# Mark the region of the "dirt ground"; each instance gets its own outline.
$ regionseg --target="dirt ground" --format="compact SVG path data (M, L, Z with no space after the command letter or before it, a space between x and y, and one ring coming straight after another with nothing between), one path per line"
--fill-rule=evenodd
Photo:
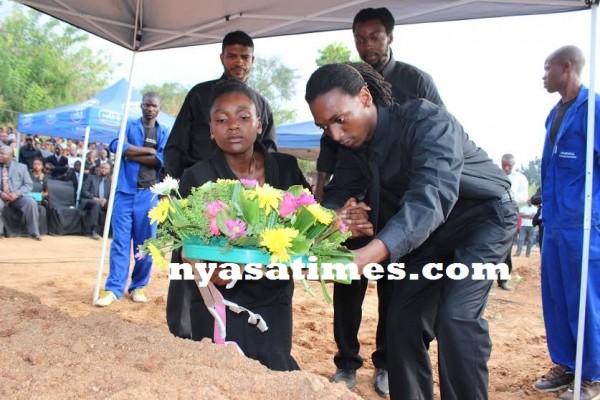
M48 398L102 398L123 399L134 398L275 399L381 399L372 388L373 366L369 358L374 349L377 308L376 287L370 287L365 301L360 335L361 353L367 361L357 374L357 386L352 394L341 384L328 383L335 369L332 359L336 350L332 330L333 308L324 301L315 285L316 298L312 298L298 285L294 300L294 355L303 372L284 373L269 371L257 362L245 358L230 347L179 339L170 335L165 324L165 305L168 282L167 273L156 268L147 291L150 301L144 305L122 300L104 309L94 307L91 302L102 241L77 236L57 237L45 236L40 243L27 238L0 238L0 398ZM558 396L537 394L531 387L533 380L549 368L541 309L539 275L539 252L535 248L531 258L514 257L513 291L505 292L493 286L486 314L493 341L493 350L490 362L490 399L553 399ZM432 363L436 367L436 343L431 348ZM104 265L103 283L108 268Z

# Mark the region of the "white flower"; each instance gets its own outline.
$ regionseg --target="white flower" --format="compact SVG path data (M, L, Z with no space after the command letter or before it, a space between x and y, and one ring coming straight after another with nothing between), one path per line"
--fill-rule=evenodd
M162 182L157 183L150 188L151 192L157 195L169 195L173 190L177 191L179 186L179 181L167 175Z

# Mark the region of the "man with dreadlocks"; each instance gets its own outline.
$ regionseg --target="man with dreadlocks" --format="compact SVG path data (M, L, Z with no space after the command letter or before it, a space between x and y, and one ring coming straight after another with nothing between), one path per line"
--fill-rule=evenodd
M441 106L443 103L433 79L429 74L414 66L395 59L391 46L394 40L394 31L395 19L388 8L362 8L354 17L352 28L356 49L361 59L370 65L383 76L385 80L391 84L392 95L395 102L400 104L411 99L423 98ZM355 383L356 370L362 366L363 360L359 353L360 347L358 336L362 316L361 309L368 284L368 279L364 278L349 285L334 283L334 336L338 351L333 358L337 369L333 381L344 381L349 388L353 388ZM389 286L385 280L379 280L377 284L378 308L378 316L376 340L376 348L371 357L375 368L374 381L374 388L381 395L389 394L387 370L385 334L385 317L389 300ZM315 197L321 200L324 185L329 181L340 153L340 145L324 133L321 139L319 156L317 160L318 175L316 184ZM362 247L361 239L347 242L348 248Z
M509 249L516 227L517 209L509 192L510 184L504 173L470 140L457 120L443 108L422 99L391 105L389 85L366 64L331 64L319 68L308 81L305 96L317 125L328 135L350 151L350 156L338 160L331 183L325 188L323 205L338 210L340 216L349 226L354 236L374 236L367 244L355 251L355 262L361 270L368 263L403 263L407 278L391 281L392 290L387 317L387 361L391 399L433 399L432 374L428 351L430 342L437 337L441 394L443 399L470 400L487 399L488 385L487 362L492 351L487 322L483 318L487 297L495 279L494 270L487 279L477 279L474 263L500 263ZM450 279L458 264L468 267L468 277ZM368 207L359 198L367 199Z

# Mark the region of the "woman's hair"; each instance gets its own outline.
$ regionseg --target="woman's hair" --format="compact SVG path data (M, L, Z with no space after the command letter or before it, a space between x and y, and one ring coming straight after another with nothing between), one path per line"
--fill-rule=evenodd
M352 63L332 64L325 65L319 68L312 74L307 83L305 99L309 104L321 95L326 93L336 88L343 93L352 96L357 96L361 89L366 86L373 97L374 103L379 106L390 107L393 103L393 98L390 84L384 80L383 76L380 74L367 63L357 62Z
M239 93L247 97L251 100L254 105L256 109L258 115L258 104L256 98L255 92L242 82L236 79L229 79L222 81L215 84L212 91L211 108L214 103L216 99L223 95L231 93Z

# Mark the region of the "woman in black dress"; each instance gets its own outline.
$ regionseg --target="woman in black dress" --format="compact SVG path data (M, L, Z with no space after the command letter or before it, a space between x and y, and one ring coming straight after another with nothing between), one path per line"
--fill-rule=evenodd
M266 152L264 147L256 141L257 135L261 134L261 124L256 112L256 105L253 94L244 84L232 79L215 86L211 111L211 137L219 148L211 158L199 162L185 171L180 181L180 193L184 197L190 194L192 188L217 179L256 179L260 185L267 183L272 186L284 190L293 185L309 187L294 157L286 154ZM264 278L257 281L241 280L230 290L222 286L217 286L224 298L261 315L270 328L262 333L255 326L248 323L247 313L236 314L227 309L226 319L227 340L236 342L247 357L255 359L272 370L288 371L300 369L291 355L292 335L292 298L294 287L293 280L269 280ZM204 304L194 281L170 281L167 303L167 322L173 335L199 340L213 337L214 319ZM173 254L172 262L181 262L181 254Z
M36 198L36 201L45 203L43 204L47 206L47 196L48 198L47 187L48 175L45 174L44 165L44 161L40 158L34 158L32 165L32 170L30 174L32 179L33 183L32 193L39 193L39 198Z

